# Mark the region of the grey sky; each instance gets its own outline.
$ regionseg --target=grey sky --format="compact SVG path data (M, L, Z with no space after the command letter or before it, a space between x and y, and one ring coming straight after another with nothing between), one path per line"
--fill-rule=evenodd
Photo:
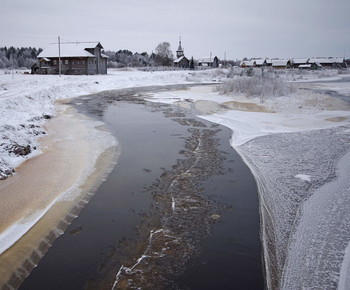
M151 52L161 41L169 41L174 54L178 44L178 39L181 34L186 56L195 58L209 56L210 52L223 59L225 50L228 59L240 59L244 57L300 57L323 56L345 56L350 58L350 0L344 0L176 0L63 0L59 1L39 0L0 0L0 46L25 46L44 47L56 41L59 34L64 41L99 41L108 50L128 49L134 52Z

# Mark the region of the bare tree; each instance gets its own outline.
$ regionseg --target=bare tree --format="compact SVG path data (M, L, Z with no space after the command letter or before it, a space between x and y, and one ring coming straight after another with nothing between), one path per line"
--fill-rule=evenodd
M173 61L173 54L170 48L170 43L168 42L163 42L159 44L158 45L155 49L155 61L157 65L167 66L171 66Z

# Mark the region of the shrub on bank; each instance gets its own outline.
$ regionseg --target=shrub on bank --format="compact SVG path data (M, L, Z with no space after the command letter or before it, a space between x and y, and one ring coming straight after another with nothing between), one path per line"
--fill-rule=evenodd
M244 75L240 76L235 76L234 78L225 80L222 85L219 86L218 89L222 94L239 93L243 94L248 97L270 97L283 96L295 92L295 89L291 83L287 83L280 78L278 74L271 72L260 73L259 75L255 74L251 76Z

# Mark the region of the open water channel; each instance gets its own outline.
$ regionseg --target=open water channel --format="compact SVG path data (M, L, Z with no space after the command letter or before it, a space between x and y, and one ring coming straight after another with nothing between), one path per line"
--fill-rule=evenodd
M78 108L79 112L104 121L118 140L120 152L116 166L75 220L56 241L19 289L133 289L264 289L259 227L258 195L254 178L245 164L228 143L232 133L229 129L195 117L196 112L168 105L145 102L139 95L147 91L161 88L141 88L107 92L72 100L72 104Z

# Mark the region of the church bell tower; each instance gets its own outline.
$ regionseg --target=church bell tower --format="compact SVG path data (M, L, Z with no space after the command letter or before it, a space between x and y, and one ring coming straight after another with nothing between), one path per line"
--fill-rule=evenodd
M184 56L184 51L181 45L181 35L180 37L179 44L178 48L176 52L177 58L179 58L183 56Z

